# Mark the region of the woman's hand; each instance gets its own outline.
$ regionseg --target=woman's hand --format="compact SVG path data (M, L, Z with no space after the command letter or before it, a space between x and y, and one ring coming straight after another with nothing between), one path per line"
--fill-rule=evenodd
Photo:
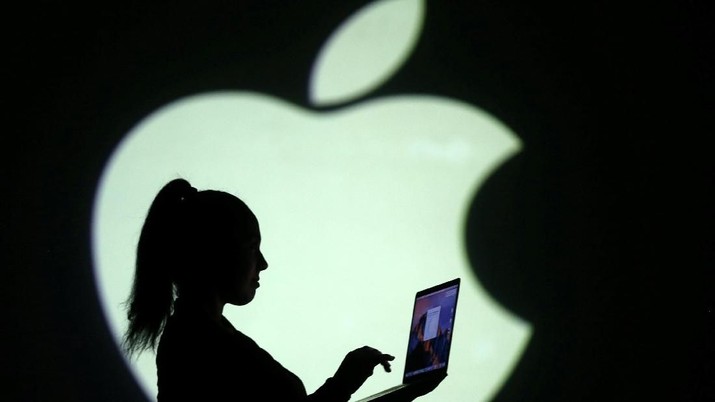
M351 394L355 392L373 373L374 369L378 364L383 366L385 372L391 372L391 368L390 361L394 360L394 356L383 353L376 349L367 346L363 346L348 353L340 365L333 378L347 390Z

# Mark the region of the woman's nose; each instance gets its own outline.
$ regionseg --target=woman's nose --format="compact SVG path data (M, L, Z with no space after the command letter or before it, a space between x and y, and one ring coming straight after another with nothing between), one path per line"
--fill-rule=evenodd
M259 268L260 270L264 270L268 268L268 263L264 256L262 252L260 252Z

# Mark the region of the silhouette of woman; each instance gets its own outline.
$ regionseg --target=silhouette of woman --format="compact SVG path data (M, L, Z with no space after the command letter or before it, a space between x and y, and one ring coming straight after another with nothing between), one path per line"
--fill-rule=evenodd
M156 351L159 402L169 402L181 400L220 401L347 401L380 364L389 373L394 357L367 346L355 349L347 354L334 375L313 393L308 395L303 383L297 376L285 368L255 342L235 328L222 314L224 304L244 305L252 301L259 286L259 275L269 266L260 249L261 235L257 218L243 201L229 193L213 190L198 191L183 179L174 179L164 186L154 199L145 220L138 243L133 287L127 301L129 325L124 337L124 348L130 356L148 349ZM434 389L439 381L424 388L411 391L389 400L409 401Z

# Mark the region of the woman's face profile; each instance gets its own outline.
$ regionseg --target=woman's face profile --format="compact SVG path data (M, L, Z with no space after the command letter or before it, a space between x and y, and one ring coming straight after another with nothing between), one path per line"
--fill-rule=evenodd
M267 268L268 264L260 249L261 241L260 231L256 224L256 228L251 235L238 241L234 249L230 251L230 257L226 263L227 276L219 286L222 288L222 297L224 302L235 305L244 305L252 301L259 286L259 273Z

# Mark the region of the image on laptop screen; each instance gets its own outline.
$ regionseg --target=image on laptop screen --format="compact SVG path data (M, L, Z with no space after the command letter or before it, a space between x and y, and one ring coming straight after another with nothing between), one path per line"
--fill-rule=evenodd
M404 373L404 381L409 382L411 378L433 371L446 371L455 318L459 281L452 281L446 284L422 291L417 294L414 305Z

